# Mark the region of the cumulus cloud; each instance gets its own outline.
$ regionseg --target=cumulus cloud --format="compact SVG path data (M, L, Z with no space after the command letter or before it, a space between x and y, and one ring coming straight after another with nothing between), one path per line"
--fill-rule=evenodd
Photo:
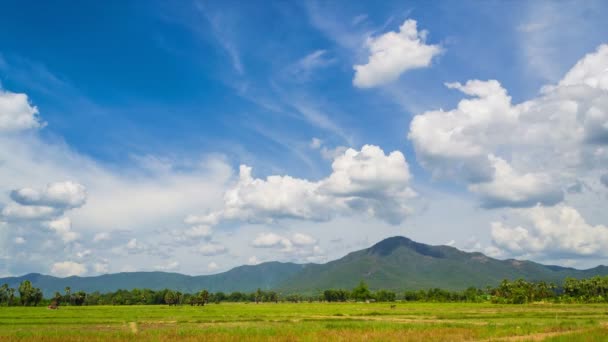
M264 179L254 178L250 167L241 164L238 182L225 192L223 209L203 216L189 216L185 221L189 223L218 223L223 220L234 220L259 223L266 223L281 219L294 219L320 221L326 221L339 215L349 215L361 213L395 224L401 222L411 211L407 202L417 194L408 186L411 179L408 165L402 153L395 151L387 155L378 146L366 145L359 151L348 149L332 162L332 173L326 178L314 181L286 176L271 175Z
M255 248L272 248L277 249L281 252L294 259L301 260L306 260L310 262L325 259L325 253L317 244L317 239L309 235L301 233L294 233L289 237L270 232L258 234L251 244L251 246ZM250 257L249 264L255 264L251 261L260 262L254 256L252 260Z
M107 274L109 271L109 267L108 263L104 262L98 262L93 265L93 269L95 273L100 274Z
M24 206L13 203L10 203L2 209L1 215L4 220L9 221L26 221L47 220L56 217L62 213L62 211L55 208L44 206Z
M490 154L488 157L494 167L495 173L494 177L491 181L478 183L470 185L469 190L475 193L479 194L485 207L491 208L496 207L528 207L533 206L539 203L551 205L561 202L563 199L563 193L561 189L557 188L549 175L541 172L537 173L518 174L505 160Z
M208 262L207 269L210 271L214 271L218 269L219 267L219 265L215 262L210 262L209 264Z
M223 245L218 243L208 243L202 245L198 248L198 252L203 255L206 256L215 256L227 253L228 252L227 248Z
M0 133L14 132L42 127L44 124L39 120L37 107L31 105L26 94L14 93L0 89Z
M52 265L51 270L51 274L59 277L78 276L84 275L87 271L87 267L83 264L70 261L64 261L62 262L57 262Z
M294 245L298 246L302 246L315 245L317 242L317 240L311 236L301 233L294 233L291 240Z
M80 251L76 253L76 256L79 258L85 258L91 256L93 252L89 249L85 249L87 250Z
M199 225L191 227L184 232L184 235L189 238L202 238L209 239L211 236L213 232L211 227L206 225Z
M93 242L98 243L96 242L106 241L110 240L111 237L109 233L105 232L100 232L102 233L96 233L93 238Z
M418 31L416 20L408 19L400 26L399 32L391 31L377 37L368 37L366 45L369 50L370 54L367 64L361 65L354 65L355 75L353 83L356 87L363 88L371 88L391 82L397 79L400 75L408 70L419 68L428 67L431 63L433 57L441 53L442 49L437 45L430 45L426 44L427 31Z
M591 177L594 170L601 168L608 160L608 87L605 80L608 67L608 45L602 45L594 52L586 56L574 66L558 84L544 87L538 97L515 105L504 88L495 80L486 81L472 80L465 83L447 83L448 87L462 92L472 98L461 100L455 109L430 111L415 116L411 123L408 137L413 142L418 161L436 177L457 179L468 183L469 190L480 195L483 207L512 207L533 206L538 203L550 205L560 202L563 198L563 189L585 177Z
M48 231L54 232L60 241L69 242L62 250L65 256L79 260L76 252L86 250L88 244L104 242L104 249L95 249L95 256L124 257L145 252L152 258L140 267L153 267L153 258L166 259L168 252L154 242L127 249L124 231L138 237L145 231L163 228L171 229L188 214L202 207L215 208L225 189L225 183L232 177L232 170L221 155L192 159L168 159L161 156L146 156L144 161L115 168L77 152L60 140L41 135L36 128L44 126L35 107L29 104L27 96L0 91L0 164L6 167L0 167L0 226L10 228L0 232L1 250L8 254L24 253L24 261L9 260L0 267L0 273L22 272L24 262L28 265L27 270L41 272L47 259L53 260L57 250L55 241L40 243L40 239L48 239ZM9 244L17 235L22 233L28 240L26 245ZM92 237L81 241L78 236ZM34 252L22 249L36 247ZM30 120L12 120L17 117L25 118ZM192 229L191 234L203 234Z
M85 187L78 183L69 181L48 184L46 188L42 190L36 190L29 187L11 191L11 197L15 202L25 206L45 206L60 209L67 209L78 208L85 204L87 195Z
M74 241L79 238L79 234L73 231L72 230L72 226L71 221L68 217L64 217L48 222L48 227L52 230L58 235L59 235L64 243L69 243Z
M169 271L175 271L179 269L180 265L180 263L176 261L172 261L168 263L163 265L158 265L154 267L157 270L166 272Z
M86 202L86 188L80 184L69 181L52 183L48 184L44 190L38 190L31 188L23 188L11 191L10 196L13 202L4 207L0 213L0 219L7 221L35 221L42 222L61 236L64 242L72 242L79 236L71 230L71 222L69 218L61 216L68 210L80 207Z
M258 256L251 256L250 258L249 256L247 263L250 265L256 265L262 262L256 257Z
M527 223L520 225L513 226L500 222L492 222L492 238L495 246L513 255L524 255L557 257L572 256L608 256L605 247L608 243L608 227L601 225L592 225L587 222L576 209L565 205L558 205L553 207L538 206L525 209L517 209L516 213Z
M290 240L280 235L273 233L262 233L257 236L252 242L252 246L258 248L271 248L280 246L286 249L290 249L293 245Z

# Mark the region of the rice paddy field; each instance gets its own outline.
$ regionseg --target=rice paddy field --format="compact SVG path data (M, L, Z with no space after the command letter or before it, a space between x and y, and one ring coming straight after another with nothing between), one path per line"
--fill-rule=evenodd
M545 304L511 305L449 303L398 303L394 304L374 303L323 303L269 304L221 303L202 307L180 306L115 306L61 307L58 311L40 307L0 307L0 341L167 341L171 340L208 341L435 341L608 341L608 305Z

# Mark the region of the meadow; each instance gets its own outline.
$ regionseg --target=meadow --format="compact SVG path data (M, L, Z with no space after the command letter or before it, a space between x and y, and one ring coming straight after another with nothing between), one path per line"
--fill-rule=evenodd
M505 305L482 303L349 303L225 303L202 306L160 306L62 306L58 311L40 307L0 307L0 341L76 341L80 340L115 341L166 341L170 340L243 341L318 341L322 340L355 341L367 340L434 341L608 341L608 304L545 304Z

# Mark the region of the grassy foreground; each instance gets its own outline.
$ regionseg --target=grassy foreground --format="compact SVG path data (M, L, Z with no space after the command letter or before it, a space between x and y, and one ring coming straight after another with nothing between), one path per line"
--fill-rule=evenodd
M397 303L394 309L391 304L335 303L264 304L222 303L201 307L179 306L110 306L64 307L54 311L41 307L0 307L0 340L70 341L83 340L160 341L180 339L186 340L233 341L253 340L302 341L337 340L346 341L369 340L436 341L608 341L608 305L557 305L553 304L509 305L446 303Z

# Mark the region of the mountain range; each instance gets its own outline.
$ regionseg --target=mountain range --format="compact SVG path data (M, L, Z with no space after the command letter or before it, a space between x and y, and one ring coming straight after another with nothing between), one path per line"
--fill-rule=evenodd
M168 288L185 292L193 292L206 289L212 292L253 291L258 288L286 293L315 294L330 288L351 289L363 280L373 289L388 289L397 291L436 288L458 290L473 286L483 288L497 285L501 280L523 278L529 280L560 283L567 277L583 278L599 275L608 275L608 267L602 266L584 270L558 266L545 265L525 260L498 260L477 252L471 253L462 251L450 246L434 246L416 242L404 237L398 236L385 239L366 249L353 252L339 259L323 264L304 264L272 262L237 267L225 272L213 275L195 276L164 272L127 272L87 277L74 276L62 278L34 273L18 277L0 278L0 284L6 283L15 288L24 280L30 280L34 286L41 288L47 297L57 291L61 292L69 285L73 291L102 292L114 291L118 289L147 288L156 290Z

